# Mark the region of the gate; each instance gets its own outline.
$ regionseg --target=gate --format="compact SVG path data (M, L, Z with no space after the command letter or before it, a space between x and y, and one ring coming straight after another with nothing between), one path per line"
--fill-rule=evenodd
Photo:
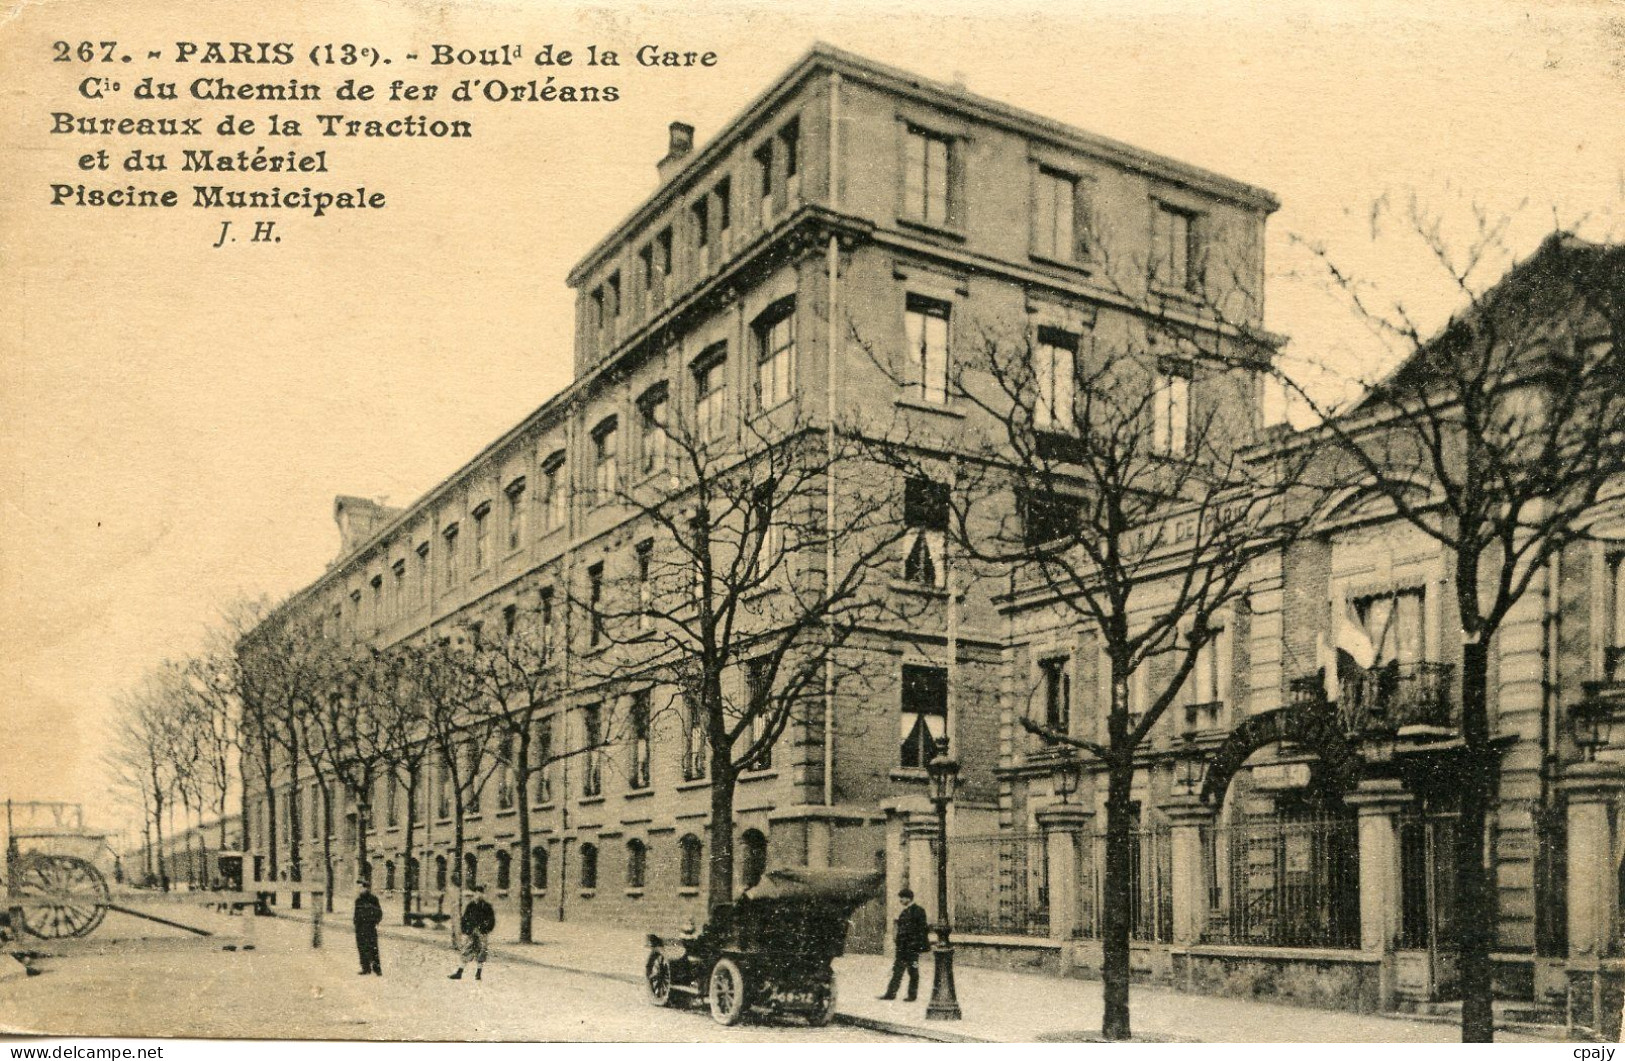
M1453 848L1457 824L1456 814L1437 814L1402 818L1398 823L1401 877L1401 919L1397 973L1397 990L1406 996L1430 1000L1453 997L1457 990L1457 964L1454 940L1455 897Z
M966 933L1048 937L1049 921L1046 846L1041 833L951 838L949 842L950 901L954 931Z

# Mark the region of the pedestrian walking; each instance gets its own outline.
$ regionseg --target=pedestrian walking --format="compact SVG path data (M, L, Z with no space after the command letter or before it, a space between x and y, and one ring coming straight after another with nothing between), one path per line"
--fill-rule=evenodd
M380 902L370 887L370 880L363 878L354 904L353 921L354 933L361 967L358 975L382 975L381 968L377 928L384 917Z
M457 980L462 978L465 967L471 961L476 963L475 980L482 979L483 966L488 956L488 937L494 929L496 921L494 909L484 897L484 885L475 885L473 897L462 913L460 927L464 940L461 955L462 960L455 972L449 975L449 979Z
M897 895L903 905L895 920L894 937L894 961L888 986L884 994L877 996L883 1000L894 1000L905 971L908 977L908 989L905 1001L916 1001L919 978L918 961L920 954L929 949L928 925L924 910L913 902L913 892L905 887Z

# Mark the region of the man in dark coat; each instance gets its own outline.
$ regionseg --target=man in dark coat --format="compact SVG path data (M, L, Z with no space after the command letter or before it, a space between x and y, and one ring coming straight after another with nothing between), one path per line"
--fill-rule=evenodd
M461 955L462 960L454 973L449 975L449 979L461 979L467 962L476 962L475 980L482 979L483 965L488 956L488 939L496 924L494 909L484 897L484 885L475 885L473 897L462 913L460 927L464 940Z
M879 999L894 1000L905 971L908 977L908 990L905 1001L916 1001L919 978L918 961L920 954L929 949L929 935L925 911L913 902L913 892L906 887L897 894L903 905L895 920L894 941L894 962L888 987Z
M359 975L375 974L381 976L381 969L377 927L384 917L380 902L370 887L370 880L363 878L354 905L353 922L355 938L361 967Z

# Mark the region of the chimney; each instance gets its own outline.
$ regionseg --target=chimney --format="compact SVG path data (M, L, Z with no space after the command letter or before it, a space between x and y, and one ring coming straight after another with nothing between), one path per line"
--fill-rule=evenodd
M656 164L661 183L668 180L682 165L693 149L694 127L682 122L671 122L669 128L669 145L667 155Z

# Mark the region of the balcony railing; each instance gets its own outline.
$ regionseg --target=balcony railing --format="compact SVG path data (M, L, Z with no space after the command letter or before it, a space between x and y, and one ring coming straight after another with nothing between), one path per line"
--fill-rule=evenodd
M1338 711L1347 732L1392 731L1411 726L1426 726L1451 729L1460 727L1455 703L1451 694L1453 666L1432 661L1406 664L1392 663L1372 668L1341 680Z

